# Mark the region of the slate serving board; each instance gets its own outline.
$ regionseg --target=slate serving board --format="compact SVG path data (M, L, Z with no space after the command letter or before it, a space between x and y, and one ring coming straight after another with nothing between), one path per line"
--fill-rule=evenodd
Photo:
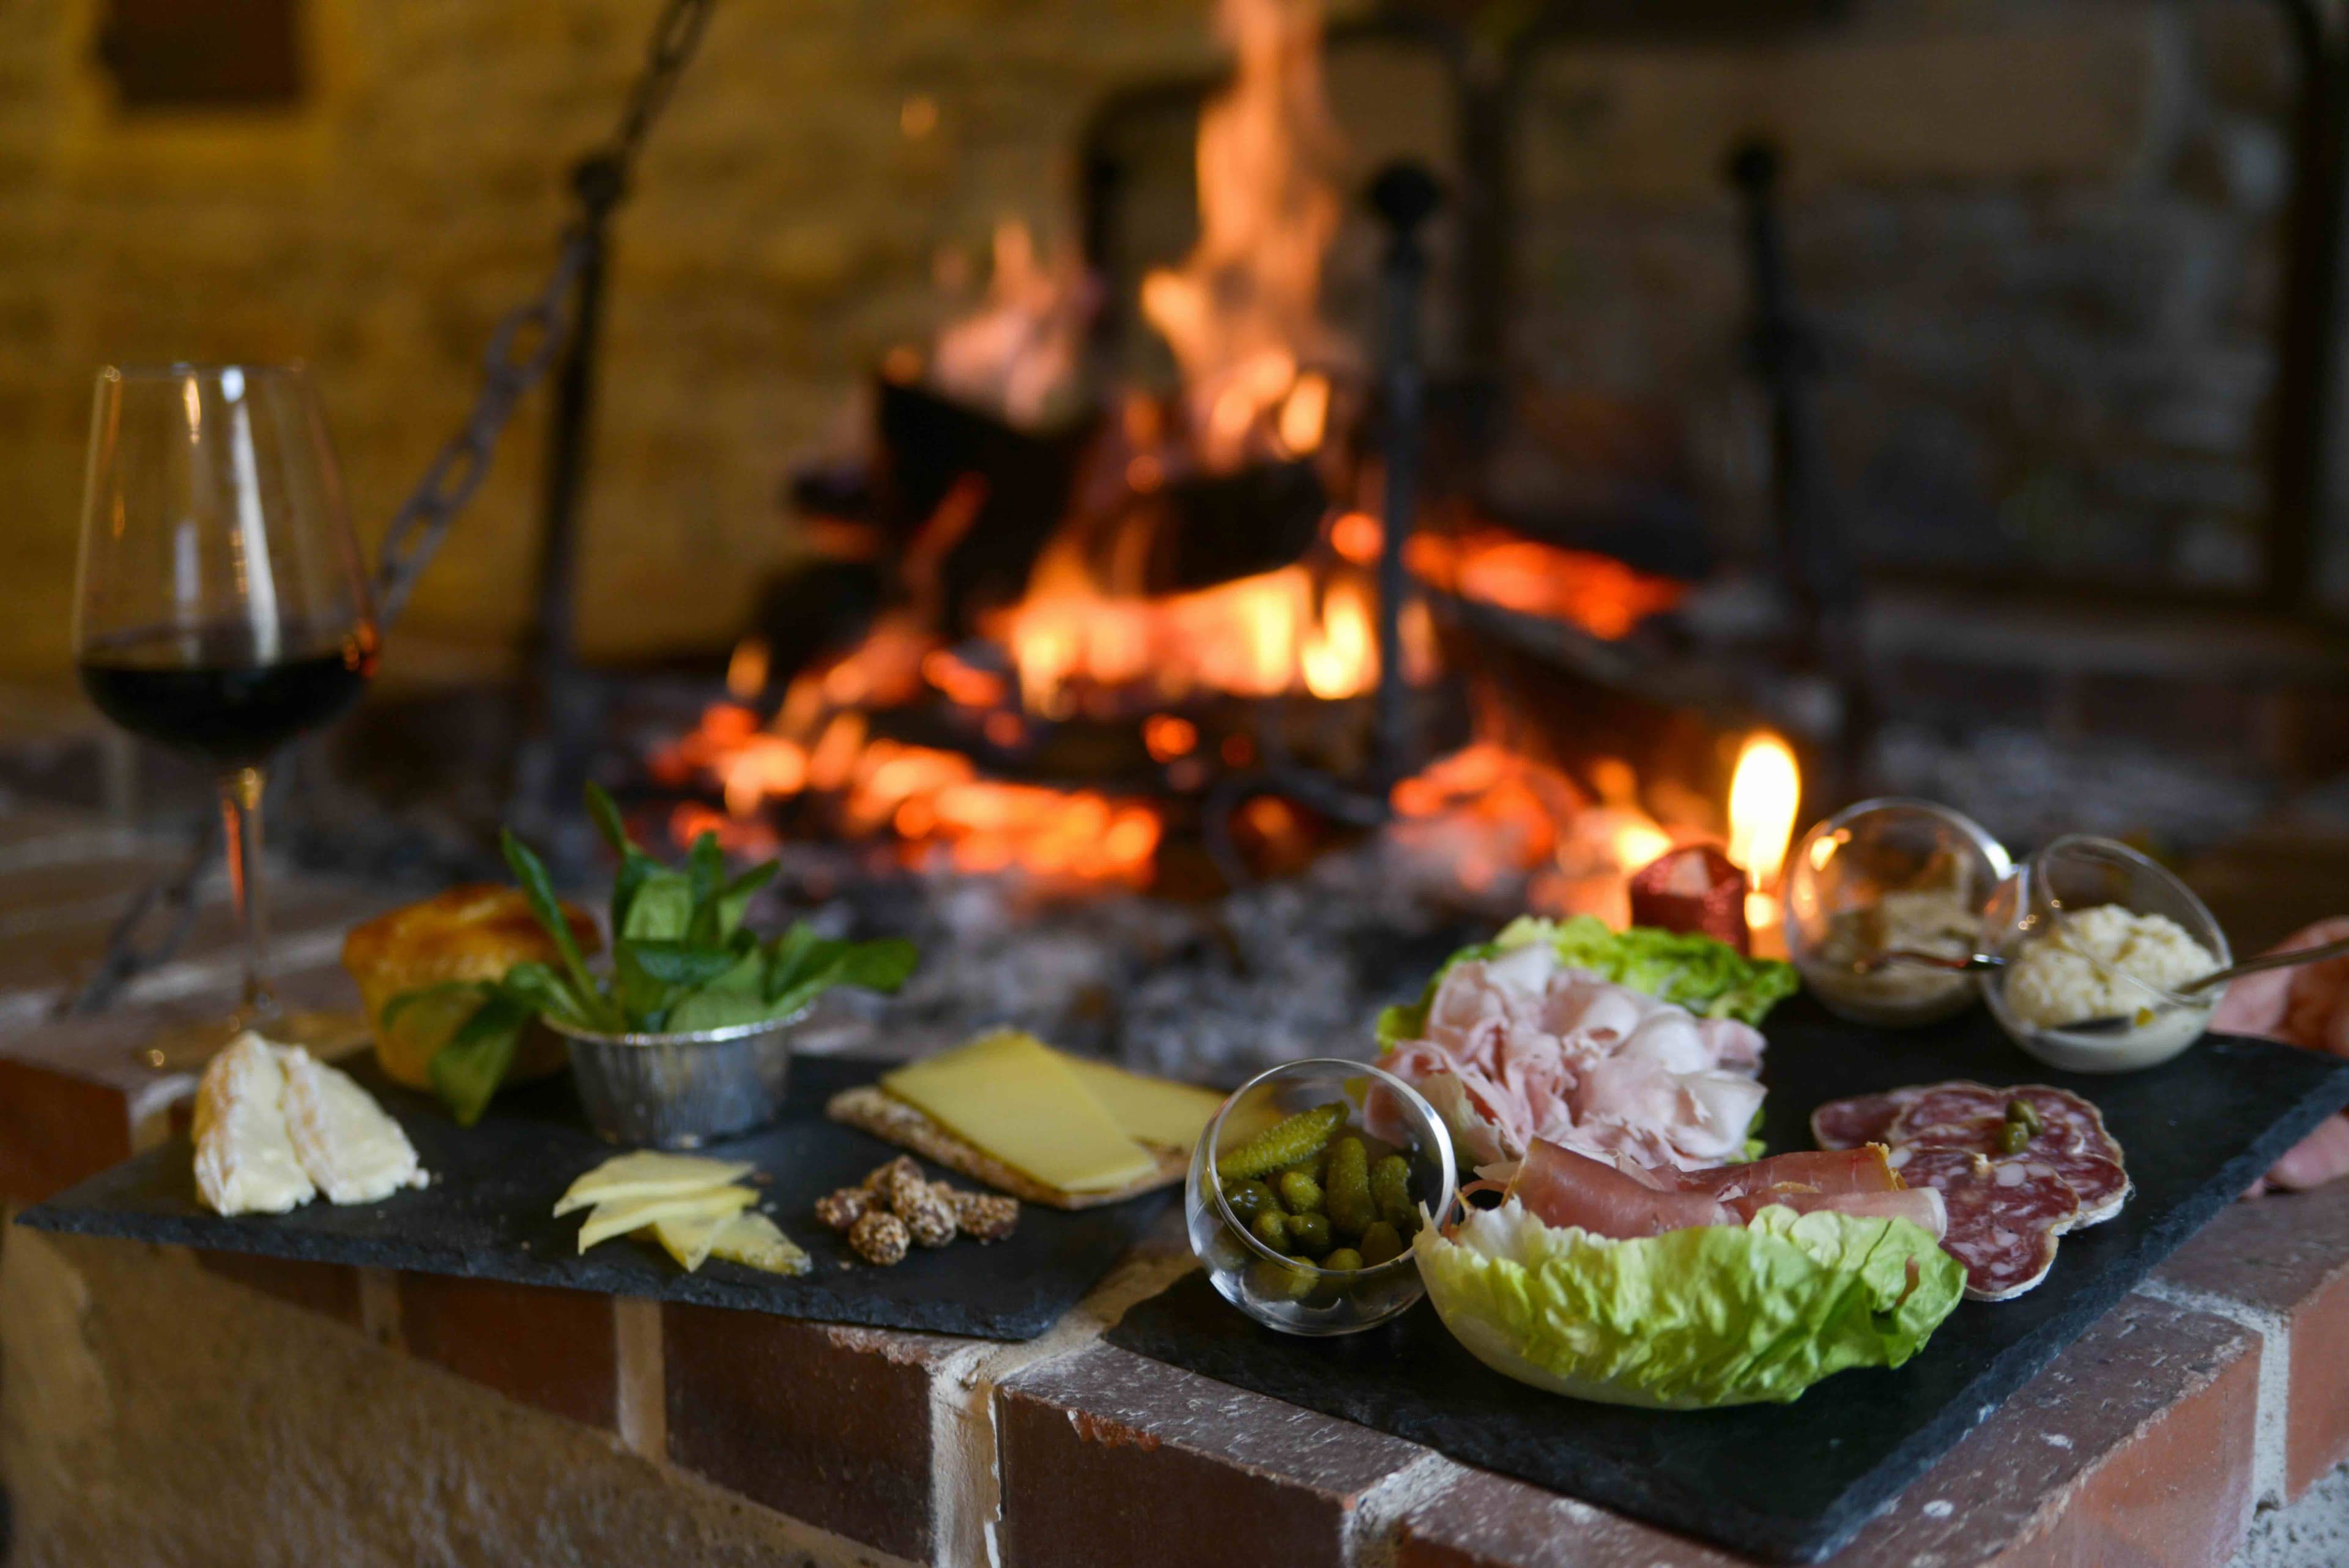
M1650 1412L1568 1400L1522 1386L1482 1366L1454 1341L1426 1302L1379 1330L1342 1339L1299 1339L1256 1326L1195 1272L1126 1315L1111 1342L1195 1372L1411 1439L1456 1459L1758 1556L1810 1563L1832 1552L2082 1333L2293 1143L2349 1100L2349 1062L2256 1040L2213 1036L2160 1069L2100 1078L2054 1073L2017 1051L1982 1011L1923 1031L1889 1032L1837 1022L1806 999L1785 1005L1767 1026L1765 1135L1774 1152L1809 1148L1808 1112L1828 1098L1954 1078L2058 1084L2095 1101L2123 1147L2137 1190L2117 1218L2064 1238L2051 1274L2033 1292L2004 1303L1962 1303L1906 1367L1845 1372L1811 1387L1796 1403L1692 1413Z
M616 1152L588 1131L567 1077L502 1095L479 1126L460 1130L429 1096L391 1085L365 1063L354 1073L402 1124L433 1181L373 1205L338 1208L318 1200L284 1216L218 1217L197 1202L189 1142L182 1137L113 1168L19 1216L35 1228L371 1267L382 1267L722 1306L819 1320L1019 1341L1040 1335L1081 1299L1162 1210L1170 1191L1078 1213L1024 1204L1016 1234L1001 1242L915 1251L895 1268L870 1268L812 1220L812 1202L901 1151L867 1135L824 1120L822 1107L834 1092L873 1079L885 1064L839 1058L796 1058L783 1117L771 1128L703 1150L713 1157L754 1161L767 1181L761 1205L814 1260L812 1273L792 1279L711 1260L688 1275L656 1247L626 1237L576 1253L581 1213L554 1220L550 1210L574 1179Z

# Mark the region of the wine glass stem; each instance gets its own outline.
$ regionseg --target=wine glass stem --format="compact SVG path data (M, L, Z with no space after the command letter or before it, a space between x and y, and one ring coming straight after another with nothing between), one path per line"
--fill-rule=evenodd
M221 781L222 806L233 903L243 935L245 958L241 1013L246 1022L275 1014L278 1005L264 976L267 940L266 905L262 869L262 808L265 779L260 767L247 767L224 774Z

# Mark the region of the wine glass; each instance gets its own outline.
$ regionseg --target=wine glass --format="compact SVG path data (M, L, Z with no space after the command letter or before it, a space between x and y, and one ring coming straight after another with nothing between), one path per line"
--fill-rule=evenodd
M140 1054L154 1068L193 1069L247 1027L285 1043L343 1050L365 1037L357 1017L287 1012L267 985L261 810L266 764L279 747L336 717L359 695L376 665L378 632L368 580L349 524L336 464L309 376L300 366L177 366L103 369L98 377L82 521L74 644L82 685L98 708L123 728L212 768L219 782L232 898L244 940L243 1001L233 1016L151 1042Z

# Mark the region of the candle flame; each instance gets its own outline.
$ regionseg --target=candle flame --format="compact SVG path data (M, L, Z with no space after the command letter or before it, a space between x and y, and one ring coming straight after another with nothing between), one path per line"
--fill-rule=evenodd
M1729 801L1729 858L1746 873L1750 887L1759 894L1774 887L1789 848L1801 795L1800 774L1793 753L1782 737L1764 730L1747 738L1741 750L1733 777Z

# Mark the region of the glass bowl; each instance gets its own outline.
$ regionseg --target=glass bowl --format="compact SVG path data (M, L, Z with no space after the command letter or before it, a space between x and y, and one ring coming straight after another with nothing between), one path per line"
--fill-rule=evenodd
M2007 850L1981 826L1957 811L1919 798L1882 797L1859 803L1815 826L1796 846L1786 871L1785 933L1789 958L1819 1002L1839 1016L1878 1025L1913 1026L1941 1021L1973 1004L1978 990L1971 976L1910 965L1890 964L1871 973L1854 972L1855 962L1880 948L1912 948L1961 959L1973 950L1983 909L2012 867Z
M2084 942L2072 941L2082 981L2100 993L2091 1010L2134 1020L2127 1027L2081 1032L2025 1019L2006 993L2016 966L2034 944L2047 940L2092 909L2113 904L2134 913L2167 916L2211 955L2216 968L2234 962L2224 933L2200 899L2167 869L2124 844L2102 837L2070 836L2049 842L2002 881L1983 918L1982 948L2004 961L2005 967L1983 975L1981 987L1992 1012L2019 1047L2060 1070L2091 1074L2131 1071L2158 1064L2181 1054L2204 1033L2224 985L2186 997L2109 962Z
M1185 1213L1190 1242L1217 1292L1259 1323L1286 1333L1326 1336L1361 1332L1390 1320L1417 1302L1424 1293L1411 1250L1386 1262L1357 1270L1332 1270L1268 1246L1242 1221L1218 1177L1216 1162L1288 1115L1336 1102L1346 1104L1347 1119L1330 1142L1351 1133L1370 1144L1373 1161L1391 1147L1411 1160L1411 1199L1440 1220L1454 1201L1454 1175L1449 1135L1432 1107L1415 1090L1392 1075L1357 1061L1316 1058L1284 1064L1255 1077L1227 1098L1195 1147L1186 1185ZM1368 1126L1386 1136L1373 1139Z

